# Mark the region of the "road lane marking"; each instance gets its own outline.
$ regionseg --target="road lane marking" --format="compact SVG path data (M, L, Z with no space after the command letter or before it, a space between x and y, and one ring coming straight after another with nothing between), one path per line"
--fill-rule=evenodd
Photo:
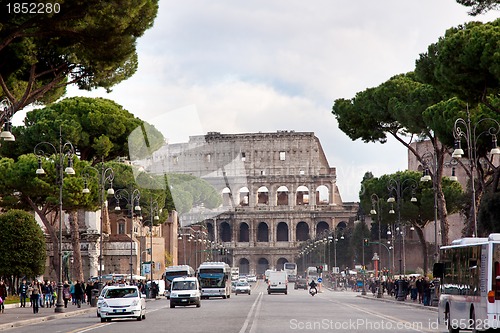
M423 322L421 329L414 328L413 325L414 323L398 318L380 313L367 310L355 305L343 303L335 300L327 299L330 302L338 304L342 306L347 306L358 311L363 312L370 315L395 323L399 323L403 324L404 328L408 330L412 330L416 332L427 332L434 333L435 330L423 328Z
M110 322L106 323L98 323L84 328L76 329L72 331L66 332L69 333L81 333L89 331L106 326L113 324L113 322Z
M258 306L260 309L260 304L262 299L263 293L264 292L259 292L258 296L257 297L251 307L249 311L245 321L242 327L239 332L239 333L243 333L247 331L246 330L253 315L255 309L256 310ZM253 327L253 322L252 325L251 330Z

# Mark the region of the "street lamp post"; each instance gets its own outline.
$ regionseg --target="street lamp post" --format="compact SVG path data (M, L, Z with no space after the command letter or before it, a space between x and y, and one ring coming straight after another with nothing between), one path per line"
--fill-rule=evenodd
M100 171L93 167L88 167L98 172L99 180L99 200L101 212L100 213L100 227L99 250L99 270L98 285L99 293L102 289L103 262L103 216L105 211L104 200L105 196L104 194L106 183L110 183L110 188L106 192L108 196L114 195L115 193L113 188L114 170L110 167L105 169L104 162L102 162ZM87 194L91 193L90 192L87 182L88 175L86 175L85 180L84 188L81 193Z
M435 245L434 256L434 262L438 262L439 258L438 232L438 222L437 224L438 216L438 204L437 195L438 183L437 171L438 167L437 156L431 152L427 152L422 155L422 159L424 166L424 174L420 180L424 182L432 180L433 191L434 197L434 239ZM431 167L432 169L432 178L428 171Z
M41 142L36 145L34 149L34 152L38 159L38 168L35 174L44 176L45 172L42 165L42 157L48 157L48 155L42 148L43 146L50 147L59 157L56 167L58 173L59 197L59 229L58 260L58 275L57 296L57 300L55 308L56 313L64 313L64 304L62 295L63 293L63 253L62 249L63 245L62 236L63 214L63 191L64 173L70 175L74 175L75 171L73 168L73 158L75 151L73 145L69 142L62 143L62 133L60 128L59 135L59 145L57 149L51 142ZM68 160L68 165L63 172L64 158L66 156Z
M378 254L381 255L381 228L380 207L380 200L377 194L372 194L371 197L372 205L372 209L370 210L370 214L373 215L377 215L378 229L378 241L379 247ZM382 298L383 294L382 293L382 289L378 288L377 298ZM376 278L380 279L379 275L379 270L376 270L375 274ZM380 262L381 260L379 258L379 265L380 267Z
M149 215L150 213L150 252L149 250L150 258L150 264L151 284L153 280L153 229L154 221L158 221L160 219L158 215L161 211L159 208L158 203L157 201L150 198Z
M398 177L398 179L394 178L389 179L387 187L391 196L387 200L387 202L392 204L396 201L398 214L397 216L398 226L400 229L401 240L400 255L399 263L400 261L400 274L406 274L406 269L405 254L402 253L405 251L405 246L404 242L405 236L405 231L401 224L401 207L403 194L406 189L411 189L412 193L411 202L417 202L416 196L414 196L416 188L418 187L418 183L413 179L409 178L402 180ZM391 193L396 192L396 199L394 197ZM388 213L394 213L393 209Z
M15 136L11 133L12 128L11 117L13 116L13 112L14 108L12 103L11 103L9 99L5 98L0 102L0 116L4 122L4 127L0 134L0 138L4 140L5 141L15 141Z
M497 146L497 136L500 131L500 124L495 119L489 118L482 118L472 127L469 110L467 108L467 119L459 118L455 120L453 133L455 140L455 149L452 155L455 158L461 158L464 153L463 149L461 147L461 139L464 138L467 145L467 152L469 159L469 172L471 180L472 198L472 213L474 232L472 236L477 238L478 234L476 196L474 169L477 169L478 156L477 151L477 141L483 133L492 136L492 148L490 152L491 156L500 154L500 150ZM489 122L492 124L487 131L477 134L478 126L484 122Z
M134 215L134 211L140 212L141 208L139 205L140 195L140 191L137 189L131 190L130 192L126 189L120 189L115 192L116 206L114 211L121 211L120 204L119 205L120 200L125 200L130 206L129 210L131 217L131 225L130 232L131 230L130 241L130 285L133 281L133 244L134 224L133 219Z

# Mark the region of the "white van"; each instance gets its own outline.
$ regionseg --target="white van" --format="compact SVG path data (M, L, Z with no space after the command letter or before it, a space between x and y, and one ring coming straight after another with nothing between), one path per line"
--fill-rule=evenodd
M287 277L287 273L284 271L272 271L269 273L268 282L268 294L275 293L282 293L287 294L287 286L288 282Z
M196 307L201 307L201 288L198 279L195 277L179 277L172 280L170 298L170 308L175 308L175 306L181 306L196 305Z

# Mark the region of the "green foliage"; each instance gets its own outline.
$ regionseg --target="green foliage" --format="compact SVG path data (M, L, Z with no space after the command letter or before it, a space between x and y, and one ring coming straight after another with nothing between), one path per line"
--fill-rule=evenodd
M387 225L397 222L397 202L388 204L387 200L391 195L398 199L397 191L390 193L388 189L392 185L397 188L395 185L394 180L399 183L400 193L403 199L400 203L401 222L408 222L413 225L423 228L425 225L434 220L434 193L431 182L420 182L421 173L410 171L406 171L388 175L384 175L378 178L366 178L362 183L363 191L360 196L360 205L364 211L369 212L373 209L377 212L377 216L371 216L375 219L380 218L382 228L385 232ZM447 178L443 178L442 181L443 190L446 200L448 212L453 213L459 211L463 194L460 184L452 181ZM412 193L417 200L417 203L411 202ZM394 209L396 214L389 214L390 209ZM378 205L373 194L378 196ZM413 192L413 185L417 186Z
M358 92L354 98L349 100L343 99L336 99L332 111L339 124L339 128L353 140L361 139L366 142L386 142L388 133L395 136L402 134L415 134L420 136L428 134L428 127L423 118L422 114L429 107L442 99L432 86L415 81L413 73L398 75L377 87L367 89L362 92Z
M496 233L500 232L500 224L497 222L500 221L500 193L491 193L485 194L483 199L479 208L478 217L478 235L488 235L491 233Z
M470 22L447 30L444 37L439 38L438 42L429 46L427 53L423 53L417 61L415 72L418 79L425 83L431 84L444 95L455 96L469 103L474 107L478 103L487 103L487 96L498 94L500 87L500 59L498 53L500 42L500 19L488 23Z
M38 142L47 141L57 147L59 143L59 138L62 133L64 143L68 141L72 143L78 151L81 159L93 162L103 160L112 160L118 157L128 156L130 135L138 128L147 127L149 149L155 150L162 146L164 142L163 135L152 126L144 123L115 102L102 98L73 97L65 99L42 109L37 109L27 113L24 122L25 126L15 127L13 131L17 140L14 145L8 145L0 150L3 156L13 157L32 152L34 147Z
M15 110L19 110L32 103L46 103L57 100L63 93L64 85L74 83L82 89L88 90L99 87L109 89L116 84L130 77L137 69L136 41L148 29L152 26L158 10L158 0L122 0L102 1L98 0L72 1L63 0L57 2L60 6L60 10L42 14L34 13L21 14L9 13L4 7L0 14L0 42L0 75L5 83L0 90L0 98L7 96L15 103Z
M45 239L44 234L32 215L26 212L19 210L11 210L0 215L0 244L2 244L2 251L0 251L0 276L10 276L21 277L25 276L30 278L43 274L45 269L46 251Z
M216 191L214 187L204 180L190 175L178 174L167 174L167 182L169 191L175 205L176 210L180 213L184 213L189 211L193 207L202 205L206 208L211 209L218 207L222 203L220 194Z
M496 0L455 0L460 4L468 7L472 7L470 11L469 10L469 15L475 16L478 15L482 14L490 10L496 10L500 9L500 1Z

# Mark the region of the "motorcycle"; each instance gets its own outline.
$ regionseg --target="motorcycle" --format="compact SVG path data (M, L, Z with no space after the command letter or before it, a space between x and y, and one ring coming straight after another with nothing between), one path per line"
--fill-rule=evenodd
M310 295L313 296L317 293L317 289L313 287L312 286L309 290Z

